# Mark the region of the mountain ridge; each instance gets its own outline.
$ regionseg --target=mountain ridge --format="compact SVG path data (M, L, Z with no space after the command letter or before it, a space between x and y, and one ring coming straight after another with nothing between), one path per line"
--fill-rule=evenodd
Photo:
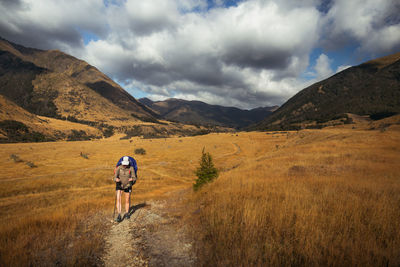
M212 105L201 101L195 100L190 101L181 99L172 98L162 101L153 101L147 98L142 98L138 100L160 114L160 116L172 121L176 121L189 124L210 125L226 126L236 128L242 128L265 118L275 110L278 106L270 107L261 107L249 110L244 110L234 107L228 107L217 105Z
M53 117L66 117L71 116L81 120L96 120L109 122L118 120L127 121L156 121L156 114L140 103L116 83L96 68L81 60L57 50L42 50L24 47L10 42L4 39L0 39L0 51L2 57L0 61L0 75L1 93L35 114ZM36 109L18 100L19 96L13 95L16 90L27 99L42 100L36 105ZM25 75L23 87L19 84L21 80L16 81L17 73L25 73L28 67L31 75ZM44 103L43 107L48 107L46 112L39 112L38 107ZM76 107L80 105L80 109L73 112L70 106ZM108 110L104 116L98 112ZM10 63L15 63L14 68L10 69ZM92 107L98 103L97 108ZM97 112L96 116L92 115Z
M346 113L352 113L360 115L389 114L393 114L400 113L400 53L395 54L369 61L342 71L322 81L313 84L302 90L292 97L271 115L259 123L251 126L246 129L251 130L284 130L319 127L323 127L325 122L342 118L342 122L348 122Z

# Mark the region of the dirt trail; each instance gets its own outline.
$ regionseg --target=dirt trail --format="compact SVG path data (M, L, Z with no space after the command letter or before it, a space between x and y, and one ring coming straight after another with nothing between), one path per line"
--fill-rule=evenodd
M106 266L193 266L195 261L192 252L192 241L188 238L186 229L181 220L181 216L175 211L177 210L175 200L151 201L134 205L132 209L132 214L129 220L125 219L121 223L113 225L109 233L106 237L106 254L102 257Z
M129 220L125 219L120 224L113 224L109 233L106 237L106 254L102 257L105 266L195 266L195 257L192 251L193 241L188 237L187 228L182 220L182 212L186 212L182 205L182 199L187 192L181 191L171 193L166 200L148 201L145 203L134 203L131 213L131 217ZM237 143L232 143L233 151L220 157L225 157L228 155L238 155L242 152L240 147ZM161 173L154 170L149 170L161 176L168 176L167 174ZM236 168L239 165L236 165L228 169Z

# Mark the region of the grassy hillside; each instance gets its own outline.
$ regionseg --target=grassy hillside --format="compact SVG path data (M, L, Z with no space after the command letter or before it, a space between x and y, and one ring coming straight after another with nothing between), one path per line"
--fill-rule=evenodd
M22 108L4 96L0 95L0 142L39 142L44 141L67 140L71 141L95 139L111 136L116 133L120 139L128 139L135 136L143 138L167 138L171 136L192 136L206 134L212 131L228 131L232 130L221 127L214 127L210 128L197 126L186 125L162 121L156 123L148 122L134 122L110 117L112 125L104 123L96 109L87 111L86 113L92 114L92 118L98 118L99 120L90 121L80 120L80 116L71 116L61 119L35 115ZM93 105L98 111L102 111L101 106ZM79 103L72 108L79 111ZM69 95L67 94L60 97L61 100ZM83 115L86 110L81 110ZM103 114L108 114L106 109Z
M252 129L268 129L272 130L293 129L298 129L309 126L314 127L318 124L322 127L324 122L341 118L346 122L346 117L345 113L352 113L360 115L379 115L400 113L400 52L386 57L367 62L358 66L347 69L323 81L316 83L301 91L290 99L270 116L260 123L249 128Z
M396 266L400 264L398 249L400 245L400 181L399 173L400 131L399 117L320 130L305 130L297 132L259 132L231 134L227 133L184 138L119 140L118 136L95 141L15 144L0 144L0 215L0 266L33 265L100 265L99 257L104 249L103 237L109 227L114 201L114 186L111 180L115 162L125 153L136 157L139 168L139 179L134 189L133 205L151 199L164 198L169 192L192 187L203 146L213 156L215 165L220 171L220 177L196 193L190 193L183 213L188 224L192 225L192 233L197 242L196 251L199 265L227 266L274 265L355 265L372 266L381 265ZM144 148L146 155L133 155L136 148Z
M104 135L100 129L86 125L63 120L59 120L47 117L35 115L20 107L10 100L1 95L0 96L0 142L22 142L45 141L51 141L61 139L73 140L80 139L100 138Z
M53 117L64 117L73 116L80 120L104 122L120 124L120 121L129 121L133 123L140 121L156 121L154 113L139 102L116 83L94 67L81 60L56 50L47 51L28 48L0 39L0 94L6 96L22 107L35 114Z

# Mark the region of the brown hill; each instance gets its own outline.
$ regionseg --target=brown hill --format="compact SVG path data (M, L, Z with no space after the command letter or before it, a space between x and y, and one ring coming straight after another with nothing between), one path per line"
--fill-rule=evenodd
M396 54L370 61L358 66L352 67L334 75L327 79L312 85L304 89L291 98L275 112L260 123L248 128L251 130L283 130L305 128L317 128L329 125L328 121L336 120L345 123L350 121L347 117L346 113L350 113L360 115L367 115L374 119L378 119L398 113L400 113L400 52Z
M114 125L124 124L128 121L132 122L139 121L155 121L155 114L144 106L112 80L95 68L83 61L56 50L45 51L21 46L1 39L0 44L0 94L4 95L22 107L33 113L53 117L72 117L79 120L102 122Z
M35 115L22 108L0 94L0 142L10 142L33 141L48 141L60 139L65 139L69 140L94 138L103 136L103 133L98 129L87 125Z
M249 110L244 110L233 107L227 107L216 105L212 105L199 101L190 101L172 98L164 101L156 101L154 102L146 98L141 98L139 101L159 113L161 117L173 121L177 121L183 123L199 125L211 125L237 128L241 128L260 121L273 112L278 107L266 107Z
M139 102L109 78L94 67L83 61L56 50L45 51L17 45L0 38L0 95L2 103L0 108L0 142L20 142L62 140L85 140L95 138L108 137L116 133L124 133L123 137L141 136L145 138L164 138L172 135L181 136L204 134L214 131L223 131L230 130L223 127L198 127L157 120L158 114ZM15 111L14 116L9 115L11 110Z

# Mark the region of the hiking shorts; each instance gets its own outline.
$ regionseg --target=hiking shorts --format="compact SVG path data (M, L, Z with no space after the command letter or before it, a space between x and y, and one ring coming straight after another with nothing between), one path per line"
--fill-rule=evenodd
M119 190L126 192L124 193L128 193L132 192L132 187L130 187L123 189L121 183L117 182L116 184L116 188L117 192Z

